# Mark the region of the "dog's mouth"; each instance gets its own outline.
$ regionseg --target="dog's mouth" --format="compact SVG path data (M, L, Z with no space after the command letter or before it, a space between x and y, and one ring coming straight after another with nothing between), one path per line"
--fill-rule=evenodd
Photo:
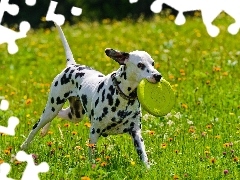
M156 75L151 76L153 77L146 78L148 82L155 84L156 83L160 82L160 81L162 77L160 74L156 74Z
M157 81L153 78L146 78L147 81L153 84L155 84L160 81Z

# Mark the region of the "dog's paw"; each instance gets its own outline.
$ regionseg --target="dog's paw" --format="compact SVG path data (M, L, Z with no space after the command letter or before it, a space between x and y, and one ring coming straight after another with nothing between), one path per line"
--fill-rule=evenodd
M24 142L20 147L21 150L26 150L28 146L27 143Z

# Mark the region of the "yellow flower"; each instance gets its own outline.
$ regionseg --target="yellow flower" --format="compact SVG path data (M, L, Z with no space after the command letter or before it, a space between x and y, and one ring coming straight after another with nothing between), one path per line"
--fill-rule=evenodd
M154 135L155 133L156 132L151 130L147 132L150 134L148 135Z
M89 128L91 127L91 123L88 122L87 121L84 125Z
M233 159L234 162L238 162L239 160L239 159L236 155Z
M135 161L132 161L130 162L133 167L136 163L135 162Z
M11 153L12 152L8 149L4 150L4 152L6 155L10 155Z
M175 179L179 179L178 175L174 175L173 178L175 180Z
M48 135L49 133L50 135L54 133L52 131L48 131Z
M167 146L167 144L166 143L162 143L161 146L161 148L165 149Z
M70 124L66 123L65 125L64 123L64 127L68 127L66 128L70 127Z
M33 100L32 99L28 99L25 101L26 105L27 105L31 104Z
M76 146L75 149L80 150L84 149L80 146Z
M47 144L50 148L52 146L53 142L49 141L51 142L47 142Z
M102 162L101 165L103 167L105 167L107 164L107 162Z
M101 158L96 158L96 161L99 162L101 161Z
M110 156L106 156L105 159L108 160L110 159Z
M77 133L78 132L74 131L73 130L72 135L76 135Z
M89 180L91 179L87 176L83 176L82 178L81 176L81 180Z
M182 108L187 109L188 108L187 104L182 103L181 106Z
M216 163L216 159L215 158L211 158L210 161L213 165L214 164Z

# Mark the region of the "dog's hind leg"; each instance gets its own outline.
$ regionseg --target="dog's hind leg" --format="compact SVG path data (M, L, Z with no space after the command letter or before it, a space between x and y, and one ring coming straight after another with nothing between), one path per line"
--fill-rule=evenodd
M76 97L69 97L68 100L70 105L71 106L65 109L60 110L58 114L58 118L59 116L60 118L68 120L75 123L81 121L85 113L85 111L82 106L80 99Z
M58 113L61 109L66 99L62 99L62 101L59 97L55 98L52 95L51 97L52 93L50 93L50 95L48 99L48 101L44 110L43 113L38 121L33 127L27 138L23 143L20 148L24 150L28 148L28 146L35 136L38 131L43 127L46 125L44 132L41 133L46 133L46 131L49 127L51 121L56 117ZM54 99L58 102L54 103L53 103L53 99ZM45 134L41 134L43 135Z

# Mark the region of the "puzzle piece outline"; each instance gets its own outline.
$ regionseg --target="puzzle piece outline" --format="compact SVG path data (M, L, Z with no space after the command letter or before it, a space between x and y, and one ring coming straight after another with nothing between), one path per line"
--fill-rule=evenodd
M240 11L239 13L240 5L240 1L238 0L230 0L226 2L227 1L221 0L156 0L151 4L150 8L152 12L157 13L161 12L163 3L164 4L166 4L171 7L177 10L178 14L175 20L175 24L179 25L183 25L184 24L186 20L183 14L185 12L200 10L202 14L202 16L203 22L206 28L209 35L213 37L216 37L219 33L220 31L218 27L212 24L212 23L217 17L220 13L224 11L234 19L235 19L235 23L230 24L228 27L228 32L233 35L237 34L239 32L240 26Z
M38 165L35 165L34 159L32 155L33 154L27 154L27 153L23 151L18 151L15 158L19 161L23 162L27 162L26 168L25 168L21 178L21 180L40 180L39 175L39 173L45 173L49 171L49 167L48 163L44 162L42 162ZM0 164L0 179L3 180L14 180L14 179L7 177L11 169L11 168L10 164L3 162L5 163Z

